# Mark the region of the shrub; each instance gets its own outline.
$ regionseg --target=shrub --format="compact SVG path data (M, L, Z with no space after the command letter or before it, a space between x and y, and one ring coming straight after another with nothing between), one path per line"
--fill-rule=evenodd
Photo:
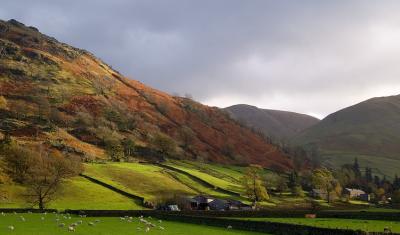
M8 109L8 105L7 100L3 97L5 96L0 96L0 109Z

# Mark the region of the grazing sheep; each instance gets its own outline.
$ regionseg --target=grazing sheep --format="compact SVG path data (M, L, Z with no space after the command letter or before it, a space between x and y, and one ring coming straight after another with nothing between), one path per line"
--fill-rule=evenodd
M20 216L21 220L21 221L25 222L25 218L22 216Z
M9 227L8 225L8 229L12 231L15 229L14 226L10 225Z
M232 226L230 225L226 227L228 228L226 229L232 229Z
M384 234L391 234L392 232L390 228L389 227L385 227L384 230Z
M69 232L74 232L75 230L75 228L71 226L69 226L68 229Z
M5 216L5 213L3 212L0 213L2 214L0 215Z
M150 231L150 227L146 227L145 232L149 232Z

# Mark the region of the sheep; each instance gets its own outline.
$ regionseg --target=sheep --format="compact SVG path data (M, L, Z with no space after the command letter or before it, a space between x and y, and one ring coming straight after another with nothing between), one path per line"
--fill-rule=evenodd
M41 220L44 220L46 218L42 217L41 216Z
M9 228L8 229L12 231L16 228L15 227L11 225L7 227Z
M145 232L149 232L150 231L150 227L146 227Z
M228 224L227 229L232 229L232 227L233 226L229 225Z
M161 226L159 226L159 229L164 230L165 228Z
M69 226L68 229L69 232L74 232L75 230L75 228L71 226Z
M20 216L21 221L25 222L25 218L22 216Z

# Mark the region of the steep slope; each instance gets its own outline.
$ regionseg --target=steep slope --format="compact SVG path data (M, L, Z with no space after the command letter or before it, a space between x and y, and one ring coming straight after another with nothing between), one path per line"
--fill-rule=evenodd
M336 164L347 162L352 162L354 157L357 156L366 164L372 167L380 166L381 170L390 173L394 173L396 168L400 167L400 96L391 96L387 97L373 98L350 107L344 109L330 115L324 119L319 123L303 132L294 139L294 143L299 145L308 146L314 145L318 147L324 160L328 160L329 163Z
M280 139L287 140L304 130L318 123L320 120L311 116L292 112L274 110L264 109L257 108L257 107L244 104L240 104L238 105L233 105L224 109L231 115L231 117L245 124L250 127L254 128L261 131L262 133L275 139Z
M25 145L45 144L71 154L77 154L88 159L95 158L105 158L104 149L109 138L122 142L131 138L137 146L139 156L147 157L153 153L152 141L159 135L165 135L178 145L175 156L180 158L199 159L223 163L257 163L265 166L286 169L291 168L291 160L274 146L267 143L261 137L249 130L240 126L219 109L206 106L189 99L174 97L146 86L138 81L128 79L88 52L59 42L55 39L42 34L35 27L27 27L23 24L14 20L0 22L0 132L8 133Z

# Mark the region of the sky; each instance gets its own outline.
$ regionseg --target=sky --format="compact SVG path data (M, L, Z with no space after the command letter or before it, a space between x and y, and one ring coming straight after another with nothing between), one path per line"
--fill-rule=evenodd
M322 118L331 113L369 98L400 94L400 1L338 0L334 1L282 0L94 0L1 0L0 19L6 20L14 18L26 24L37 27L40 31L61 41L92 52L125 75L153 87L175 95L191 94L196 100L208 105L222 107L244 103L264 108L294 111Z

